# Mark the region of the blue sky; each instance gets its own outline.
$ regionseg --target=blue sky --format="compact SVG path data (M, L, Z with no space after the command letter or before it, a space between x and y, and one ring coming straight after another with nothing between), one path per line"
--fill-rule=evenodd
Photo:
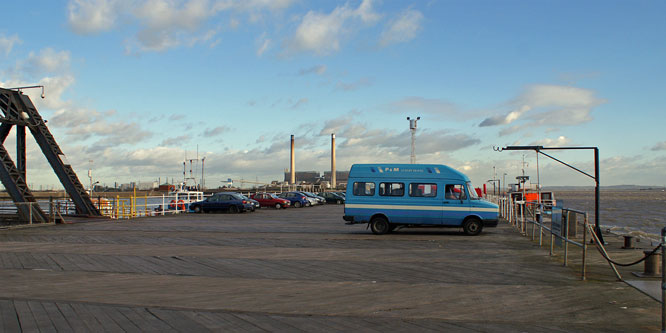
M448 1L148 0L74 0L7 3L0 29L0 87L40 84L46 86L46 99L39 98L39 91L28 91L83 183L92 161L94 178L105 184L182 178L182 161L187 158L206 157L206 184L211 187L228 178L266 181L282 180L282 171L289 166L289 136L296 135L296 170L329 171L330 133L337 135L337 170L346 170L354 163L382 162L409 163L410 139L406 117L420 116L416 153L418 162L447 164L468 174L477 187L493 177L493 166L499 176L512 181L519 172L523 153L493 151L493 145L599 146L602 185L633 184L666 186L666 136L663 130L666 92L666 2L658 1ZM592 180L540 157L540 181L545 185L593 185ZM33 140L28 141L28 183L34 187L58 184ZM555 156L592 173L592 152L552 151ZM536 178L535 153L526 151L527 173ZM14 135L4 142L10 153L14 152Z

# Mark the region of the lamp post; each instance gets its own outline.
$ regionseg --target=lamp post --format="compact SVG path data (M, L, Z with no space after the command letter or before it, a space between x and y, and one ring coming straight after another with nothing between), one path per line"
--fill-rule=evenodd
M410 117L407 117L407 121L408 120L410 124L411 138L411 150L410 161L411 165L416 163L415 150L415 135L417 127L417 121L420 120L420 116L415 119L411 119Z
M499 152L506 150L534 150L537 154L541 154L570 168L593 179L595 182L595 232L597 235L599 240L603 245L604 242L599 223L599 207L600 191L599 168L599 151L598 147L554 147L532 146L508 146L503 148L497 148L493 147L493 149ZM558 159L543 152L543 150L593 150L594 154L594 161L595 167L594 176L591 175L573 166Z
M503 173L503 178L502 182L506 188L507 183L506 185L505 177L507 174L508 173ZM500 194L502 191L503 190L500 190Z

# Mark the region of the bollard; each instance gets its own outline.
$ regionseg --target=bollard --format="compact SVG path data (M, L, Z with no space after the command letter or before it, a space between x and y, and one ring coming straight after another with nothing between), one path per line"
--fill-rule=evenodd
M662 257L661 253L656 252L649 256L652 251L644 251L644 253L647 257L644 263L644 270L643 275L648 276L659 276L661 272L661 261Z
M624 244L622 248L625 249L632 249L634 248L633 243L633 236L625 235L624 236Z

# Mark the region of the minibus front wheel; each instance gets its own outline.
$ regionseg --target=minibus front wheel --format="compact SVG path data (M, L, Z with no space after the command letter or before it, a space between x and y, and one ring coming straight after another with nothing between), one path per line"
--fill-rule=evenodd
M376 216L371 219L370 223L370 227L372 232L377 235L387 234L390 230L390 226L387 219L385 217L381 216Z
M466 235L475 236L480 234L482 230L483 226L482 221L477 218L471 217L464 221L462 226L463 230Z

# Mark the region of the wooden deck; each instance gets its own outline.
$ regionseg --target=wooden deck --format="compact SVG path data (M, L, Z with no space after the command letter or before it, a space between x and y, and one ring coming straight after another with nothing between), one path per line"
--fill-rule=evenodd
M0 231L0 328L3 332L26 331L236 331L240 332L285 331L467 331L528 332L575 331L631 332L660 330L660 304L624 283L614 281L610 269L600 260L592 260L590 281L580 281L575 264L570 269L548 255L548 247L540 248L504 223L476 237L468 237L453 229L410 229L383 236L372 235L365 227L344 225L342 206L327 206L285 210L263 209L254 213L186 215L136 219L131 221L101 221Z

